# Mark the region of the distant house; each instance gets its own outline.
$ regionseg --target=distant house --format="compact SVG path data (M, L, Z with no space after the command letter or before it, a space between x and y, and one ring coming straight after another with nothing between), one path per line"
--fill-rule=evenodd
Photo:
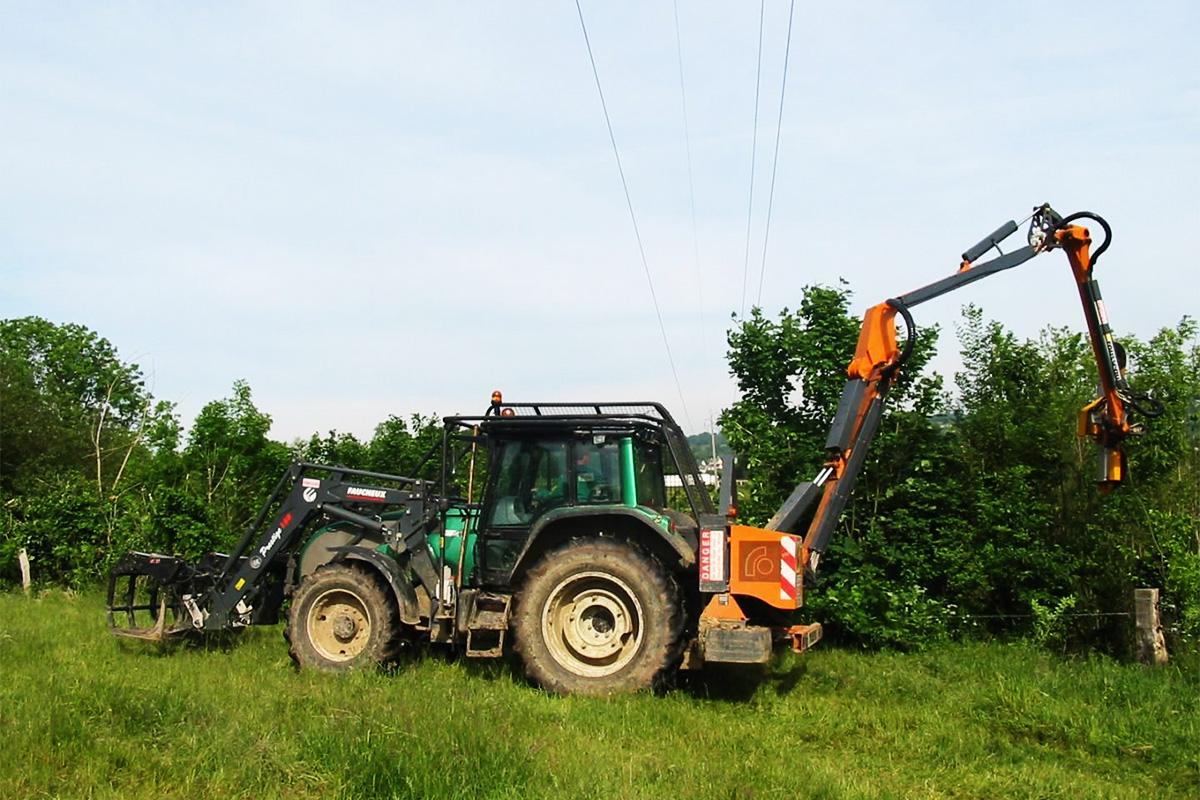
M715 474L707 472L701 472L699 476L702 484L709 487L716 487L719 483L719 476ZM683 485L681 476L673 474L668 474L664 476L664 483L667 488L681 488Z

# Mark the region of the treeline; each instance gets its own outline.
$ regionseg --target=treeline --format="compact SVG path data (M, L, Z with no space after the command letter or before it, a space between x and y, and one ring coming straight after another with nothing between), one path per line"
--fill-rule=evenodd
M1132 384L1163 402L1165 414L1148 422L1146 435L1127 440L1131 477L1125 486L1105 496L1095 487L1094 445L1075 436L1077 411L1095 396L1096 368L1085 333L1051 328L1025 342L969 306L956 330L963 366L950 387L926 368L940 337L936 328L921 329L915 353L894 391L865 469L821 566L819 587L807 595L808 606L843 638L874 644L908 644L974 631L1022 631L1060 647L1075 643L1120 648L1127 619L1076 614L1127 612L1134 586L1155 586L1164 589L1164 611L1174 635L1200 635L1200 351L1195 320L1187 319L1145 341L1125 337ZM764 522L799 480L811 478L821 464L825 437L845 380L845 368L861 323L849 313L849 293L845 288L812 287L797 308L771 320L756 311L730 333L730 365L743 397L722 415L721 426L749 476L739 508L750 522Z
M1026 342L969 307L956 331L964 366L950 386L927 369L940 332L923 328L914 356L890 398L888 410L858 487L821 565L819 586L807 594L807 615L825 622L834 637L870 645L912 645L962 634L1017 631L1054 643L1114 646L1124 640L1121 617L1073 617L1071 613L1127 611L1133 586L1162 587L1164 608L1175 636L1200 636L1200 353L1196 324L1189 318L1145 341L1126 339L1133 384L1162 401L1167 412L1129 445L1131 481L1112 495L1101 495L1093 485L1092 445L1075 438L1075 413L1094 396L1095 369L1086 338L1076 330L1051 329ZM17 579L16 552L28 549L37 579L80 586L98 581L118 554L132 548L196 555L234 543L284 468L294 458L411 475L440 433L435 417L387 418L367 442L337 431L286 444L269 438L270 418L254 405L249 385L237 381L229 397L208 403L185 430L173 405L150 396L138 365L122 362L110 342L85 327L30 318L0 321L0 583ZM721 428L745 469L740 509L743 521L763 523L797 482L815 473L859 328L845 288L813 287L797 309L769 318L756 311L729 333L729 363L743 397L721 416Z
M235 381L230 397L206 403L185 432L173 405L150 396L138 365L122 362L109 341L82 326L29 318L0 321L0 581L15 579L17 551L27 549L37 579L79 586L99 581L114 558L130 548L194 556L233 544L289 463L295 458L405 474L414 469L440 434L437 419L415 415L408 419L393 416L380 423L367 443L337 431L286 444L268 438L271 418L254 405L249 385Z

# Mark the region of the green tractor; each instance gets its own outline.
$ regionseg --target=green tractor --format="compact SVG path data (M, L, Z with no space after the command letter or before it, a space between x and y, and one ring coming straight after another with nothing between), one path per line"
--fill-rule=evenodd
M340 467L300 463L292 464L232 554L211 554L194 567L173 556L134 552L126 555L109 576L109 619L115 633L148 640L277 622L285 605L290 653L299 666L335 670L393 660L403 648L421 642L447 646L474 658L516 653L529 677L557 693L608 693L653 687L680 667L715 661L762 663L771 655L772 628L726 620L713 636L702 636L699 620L704 600L698 580L702 529L724 532L729 521L717 509L682 432L666 410L657 403L503 403L498 393L484 415L446 417L440 449L440 480L430 481ZM787 621L775 613L769 621L777 628Z

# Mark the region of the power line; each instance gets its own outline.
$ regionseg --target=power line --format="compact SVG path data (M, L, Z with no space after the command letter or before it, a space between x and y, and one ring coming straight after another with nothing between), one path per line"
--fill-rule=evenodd
M766 216L759 284L756 304L761 305L762 294L772 212L782 126L782 121L787 80L795 1L791 0L789 12L781 88L777 123L777 127L772 165L768 205Z
M639 253L673 378L675 382L684 414L690 428L692 424L670 346L665 326L657 298L635 212L606 103L581 6L579 0L575 1L584 39L601 105L633 228Z
M1078 618L1092 618L1125 617L1134 616L1133 612L1066 612L1053 615L1057 617ZM1029 613L1019 614L969 614L957 615L961 619L1033 619L1036 615Z
M698 232L692 159L688 113L687 109L685 77L678 9L678 0L673 0L674 23L677 46L678 67L686 153L694 264L699 307L698 313L701 331L701 343L704 352L709 352L707 341L707 328L698 243Z
M745 317L745 307L748 278L748 269L750 246L755 172L758 116L761 78L763 27L765 12L765 0L760 1L760 18L757 61L752 143L752 153L749 186L749 191L743 278L741 309L740 316Z

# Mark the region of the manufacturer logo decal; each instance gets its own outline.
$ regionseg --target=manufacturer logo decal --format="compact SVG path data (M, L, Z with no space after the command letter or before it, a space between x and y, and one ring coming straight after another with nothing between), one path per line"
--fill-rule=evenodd
M737 580L743 582L767 583L778 585L780 574L779 547L778 539L769 540L745 538L739 541L732 558Z
M302 496L305 501L310 503L313 502L316 498L317 493L315 488L308 487L303 490Z
M347 488L346 494L347 498L358 499L376 502L382 502L386 500L386 491L383 490L351 486Z
M275 545L279 542L282 536L283 528L282 523L281 526L276 528L266 543L258 551L261 557L266 558Z
M252 569L258 570L262 565L262 560L259 556L255 556L250 559L249 563Z

